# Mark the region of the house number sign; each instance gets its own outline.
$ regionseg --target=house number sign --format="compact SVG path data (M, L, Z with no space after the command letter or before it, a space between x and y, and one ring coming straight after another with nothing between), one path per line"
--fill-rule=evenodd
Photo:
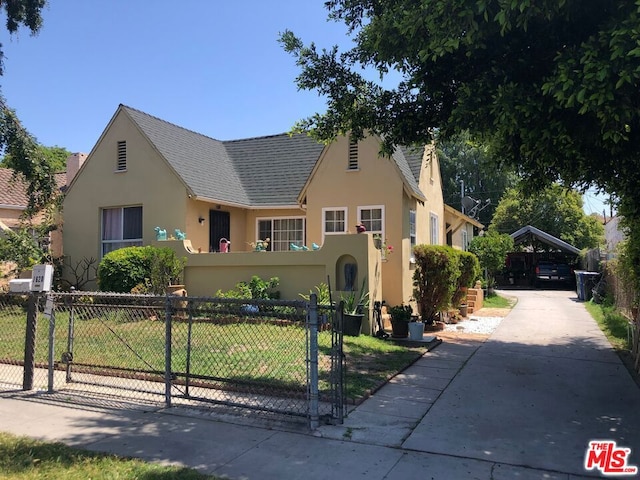
M50 291L51 289L53 273L53 265L37 265L33 267L32 274L32 281L31 290L39 292Z

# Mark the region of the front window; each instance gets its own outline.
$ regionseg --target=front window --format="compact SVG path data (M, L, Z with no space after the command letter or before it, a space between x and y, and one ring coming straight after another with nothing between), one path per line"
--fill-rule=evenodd
M323 208L323 232L325 235L332 234L343 234L347 232L347 208L336 208L332 209L328 208Z
M305 223L303 217L295 217L293 218L284 218L262 219L258 220L258 240L263 240L270 239L267 248L268 251L289 251L291 243L301 248L305 243Z
M432 212L430 215L430 236L431 244L435 245L439 244L439 225L438 216Z
M106 208L102 210L102 245L101 252L102 256L114 250L125 247L142 245L142 206L134 206L136 207Z
M384 239L383 231L384 217L384 206L375 206L371 207L367 206L368 207L358 207L358 214L359 220L365 227L367 232L378 234Z
M468 233L466 230L462 230L461 234L462 242L462 249L467 252L469 244L468 237Z

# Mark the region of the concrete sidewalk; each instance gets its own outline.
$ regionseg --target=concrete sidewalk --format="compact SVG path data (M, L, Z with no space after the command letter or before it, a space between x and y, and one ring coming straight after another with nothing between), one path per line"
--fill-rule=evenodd
M137 407L106 408L70 405L54 395L13 393L0 394L0 430L36 438L163 463L190 466L201 471L235 479L350 479L364 476L374 479L558 479L599 478L596 472L585 472L582 464L589 439L612 439L632 450L629 464L640 465L640 392L582 305L573 301L570 292L515 292L520 302L487 342L472 339L442 343L352 411L342 426L323 426L314 433L227 423L181 408L145 410Z

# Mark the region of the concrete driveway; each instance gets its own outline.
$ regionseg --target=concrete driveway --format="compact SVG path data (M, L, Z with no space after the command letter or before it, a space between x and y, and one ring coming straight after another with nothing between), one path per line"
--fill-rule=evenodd
M405 449L464 457L584 476L584 459L589 440L615 440L617 445L631 448L629 465L640 465L640 391L600 330L573 291L527 290L503 292L519 299L516 307L503 321L488 341L473 355L402 445ZM589 473L597 476L597 470Z

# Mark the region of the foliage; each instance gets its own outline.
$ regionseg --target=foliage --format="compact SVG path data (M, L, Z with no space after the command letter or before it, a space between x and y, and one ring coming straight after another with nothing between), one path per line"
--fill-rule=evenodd
M470 134L466 131L447 140L438 141L438 155L441 173L443 193L445 203L459 210L461 209L461 186L464 185L464 194L480 202L478 210L474 217L473 211L465 210L466 214L472 216L485 225L490 223L496 208L506 189L514 185L516 180L514 169L502 164L496 168L498 161L490 157L487 147L471 140Z
M72 152L68 151L66 148L57 146L48 147L41 145L37 145L38 155L44 157L44 160L51 166L51 170L55 173L64 173L66 170L66 161ZM6 154L0 161L0 166L4 168L10 168L15 170L19 169L19 165L10 154Z
M312 43L307 46L289 30L279 37L284 49L293 55L300 70L296 83L301 90L314 90L327 99L327 111L299 121L293 130L306 131L326 142L350 131L358 139L367 131L384 138L384 151L391 153L395 145L424 144L432 140L435 130L441 140L467 130L472 138L489 147L489 157L511 167L526 180L527 189L534 190L555 182L584 189L592 185L619 198L618 212L629 221L628 235L640 238L640 171L636 166L640 155L640 108L640 3L636 1L596 0L512 0L434 0L427 2L379 0L330 0L325 3L331 19L343 22L354 41L352 49L340 52L338 47L320 50ZM379 80L368 80L372 70L379 75ZM634 266L640 278L640 261Z
M507 298L499 295L495 293L489 293L484 299L483 308L512 308L516 301L512 298Z
M369 292L366 288L366 277L364 277L359 292L354 290L346 294L341 294L341 299L344 303L343 311L345 313L354 315L363 313L363 311L367 309L369 305Z
M128 293L135 287L140 284L144 284L149 277L151 269L151 253L148 247L141 247L133 246L115 250L106 254L100 262L97 273L99 289L103 291L122 293Z
M216 292L215 296L221 298L257 299L267 300L280 298L280 292L275 290L279 284L279 277L272 277L268 280L264 280L258 276L254 275L249 282L238 282L233 289L223 292L221 289Z
M463 303L466 298L466 288L471 287L475 281L480 276L481 272L479 261L477 256L470 252L453 250L459 256L460 268L460 274L457 279L456 288L450 304L457 306Z
M37 230L30 228L26 225L22 225L17 231L7 230L0 234L0 262L12 262L16 265L12 274L18 274L22 271L28 269L37 264L43 263L47 261L47 251L38 241L38 237Z
M413 311L410 305L401 304L391 307L388 311L391 316L391 322L410 322Z
M3 98L0 97L0 147L4 148L5 156L11 156L15 176L26 182L26 192L29 199L26 213L31 216L40 211L57 198L58 191L53 169L36 140L21 124L14 111L9 108Z
M582 196L575 191L566 189L556 183L535 194L528 194L521 188L516 187L508 189L496 209L490 228L502 233L512 233L524 226L531 225L552 235L580 249L593 248L601 244L604 239L604 227L595 216L588 216L584 214ZM543 251L548 247L543 244L533 244L534 250Z
M161 248L150 246L131 246L112 251L105 255L100 262L97 273L99 290L120 293L129 293L136 287L139 292L142 284L145 293L164 294L170 281L179 277L183 271L186 259L177 259L174 251L166 247Z
M187 262L187 257L178 258L173 250L166 247L161 248L151 247L154 248L151 260L151 265L149 277L151 288L150 293L159 294L165 294L167 286L173 284L178 285L183 282L182 276Z
M324 282L319 283L321 284L315 286L316 293L317 297L317 303L320 305L331 305L331 298L328 284ZM309 294L299 294L299 296L307 301L310 301L310 295L315 292L312 291L314 290L310 290Z
M626 350L628 347L628 321L623 315L618 312L610 302L606 302L603 304L597 304L591 301L585 303L586 309L598 324L600 328L616 350Z
M5 478L39 479L52 478L71 480L110 478L143 478L197 480L214 480L218 477L203 474L193 469L174 466L163 466L153 463L148 463L138 459L124 458L109 454L73 448L60 443L44 442L24 437L13 436L7 433L0 433L0 451L6 453L0 457L0 470Z
M460 276L459 257L451 247L435 245L416 245L413 251L416 262L415 270L413 275L414 295L423 322L429 325L433 324L439 312L449 306L456 287L456 280Z
M473 238L469 247L469 251L477 256L481 267L486 269L488 279L489 287L493 286L495 282L495 275L504 267L507 254L513 250L513 239L510 235L504 234L500 234L491 230L483 236L478 236Z

